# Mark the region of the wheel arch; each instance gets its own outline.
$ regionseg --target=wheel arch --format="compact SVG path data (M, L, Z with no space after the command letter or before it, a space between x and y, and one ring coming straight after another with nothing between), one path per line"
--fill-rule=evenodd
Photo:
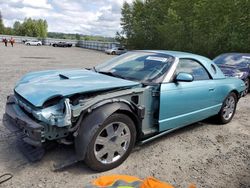
M75 143L75 147L76 153L78 160L84 160L87 150L87 148L92 138L98 129L104 122L108 117L115 113L122 113L126 115L131 118L135 125L135 127L137 131L137 139L140 134L141 121L140 120L135 111L133 108L132 104L127 103L123 102L115 102L111 103L107 103L91 111L86 114L81 114L85 116L81 120L79 128L76 132Z
M134 124L136 129L136 134L137 132L136 137L137 139L140 138L141 134L142 134L141 127L141 122L138 116L136 115L134 115L136 114L132 112L129 110L119 109L115 112L113 113L119 113L127 115L132 120Z
M232 93L236 94L237 98L237 103L238 101L241 97L241 94L235 89L230 92L231 93Z

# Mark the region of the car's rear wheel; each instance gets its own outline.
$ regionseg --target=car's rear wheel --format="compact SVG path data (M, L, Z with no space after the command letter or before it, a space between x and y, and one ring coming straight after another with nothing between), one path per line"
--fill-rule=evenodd
M235 113L237 104L237 97L235 93L233 92L231 92L226 98L223 103L220 111L217 117L220 123L224 124L229 123L232 119Z
M135 126L132 120L127 116L123 114L115 113L108 117L102 125L98 129L92 138L90 144L88 145L87 152L85 158L85 163L92 169L98 171L105 171L116 167L120 165L129 155L131 151L134 146L136 138L136 131Z
M116 55L116 52L112 51L114 52L111 52L111 55Z
M249 83L250 85L249 80L247 77L244 81L246 87L247 88L243 91L242 96L246 96L248 94L249 90Z

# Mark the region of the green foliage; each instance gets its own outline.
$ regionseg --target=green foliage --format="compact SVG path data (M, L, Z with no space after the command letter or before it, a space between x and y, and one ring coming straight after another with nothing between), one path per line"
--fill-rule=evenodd
M46 20L39 19L37 20L29 18L25 18L25 19L22 24L18 21L17 21L13 24L13 28L9 27L4 27L2 20L1 11L0 14L0 34L15 35L24 36L28 36L40 38L44 38L47 37L47 33L48 25Z
M135 0L132 4L124 3L122 9L122 16L121 21L122 31L116 35L117 40L121 42L130 49L161 49L187 51L213 57L221 53L234 51L241 52L249 52L250 36L250 16L249 12L250 8L250 0L228 0L224 1L216 0L143 0L145 1Z
M13 31L15 35L24 35L24 31L22 25L19 21L15 21L15 23L13 25Z
M4 26L1 13L0 11L0 34L3 34L4 32Z
M82 37L78 34L75 35L76 40L80 40L81 38Z
M29 18L26 18L23 22L23 23L19 25L16 21L13 27L16 35L22 35L34 37L43 38L47 37L47 27L48 29L47 21L41 19L37 20ZM17 30L15 30L15 24L17 25Z
M13 34L13 29L10 27L5 27L4 30L4 34L9 35L13 35L14 33Z
M48 37L51 38L65 39L78 40L87 40L94 41L111 42L115 42L115 39L111 37L95 36L85 35L79 34L63 33L52 32L48 32Z

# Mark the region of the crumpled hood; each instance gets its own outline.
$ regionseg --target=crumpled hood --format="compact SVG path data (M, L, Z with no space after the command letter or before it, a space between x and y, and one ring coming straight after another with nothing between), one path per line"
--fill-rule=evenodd
M139 83L109 76L91 71L83 69L77 70L56 70L36 72L26 74L17 84L14 90L18 94L35 106L40 108L47 100L57 96L69 96L78 93L84 93L118 88L123 87L130 87L134 86L139 85Z

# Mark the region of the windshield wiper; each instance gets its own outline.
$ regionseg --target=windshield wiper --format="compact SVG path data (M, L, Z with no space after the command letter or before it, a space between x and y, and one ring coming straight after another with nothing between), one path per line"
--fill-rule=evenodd
M98 72L95 67L94 65L92 68L95 72Z
M120 75L115 74L111 72L101 71L97 72L103 74L110 76L117 77L117 78L126 79L127 81L127 78Z

